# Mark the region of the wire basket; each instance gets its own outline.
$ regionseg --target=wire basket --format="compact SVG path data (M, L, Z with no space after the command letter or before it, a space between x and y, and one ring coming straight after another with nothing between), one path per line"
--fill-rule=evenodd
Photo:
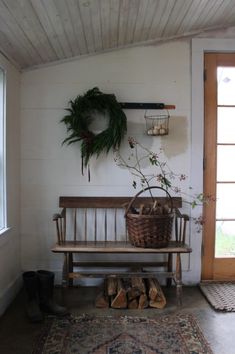
M126 219L126 223L130 242L133 246L147 248L157 248L166 247L171 238L172 234L173 218L174 218L173 207L173 202L171 197L169 193L164 189L160 187L154 186L143 189L134 196L130 202L127 208L125 215ZM167 194L170 205L170 212L165 215L143 215L132 212L134 203L137 197L142 193L146 191L154 188L161 189Z
M168 111L166 110L164 110L155 115L147 115L147 113L146 111L144 117L146 121L146 133L149 135L157 136L161 136L168 135L169 131L169 120L170 116Z

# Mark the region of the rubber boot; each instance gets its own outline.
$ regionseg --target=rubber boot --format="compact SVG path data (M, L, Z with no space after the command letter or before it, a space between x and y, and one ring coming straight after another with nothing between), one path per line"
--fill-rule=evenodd
M24 287L26 291L28 299L26 306L26 312L28 317L31 322L40 322L43 320L43 316L40 310L39 305L39 287L37 273L33 271L26 271L28 272L24 272L22 276L23 278L24 283Z
M40 306L41 310L49 314L51 314L61 316L68 314L68 312L66 308L61 306L57 304L53 301L54 279L54 273L44 270L38 270L37 273L39 281L39 292Z

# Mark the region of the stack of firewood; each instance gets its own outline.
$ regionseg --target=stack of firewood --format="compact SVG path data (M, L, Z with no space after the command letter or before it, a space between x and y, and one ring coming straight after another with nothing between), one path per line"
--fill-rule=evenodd
M166 305L166 300L160 285L157 279L153 278L148 278L144 279L139 277L135 277L130 279L113 278L109 278L105 280L102 288L96 299L96 308L107 308L126 309L124 308L133 309L144 309L150 307L161 309Z
M166 204L162 205L161 203L156 200L152 203L146 204L141 204L139 208L135 208L132 206L131 205L130 211L132 214L147 215L166 215L171 213L171 209L168 204Z

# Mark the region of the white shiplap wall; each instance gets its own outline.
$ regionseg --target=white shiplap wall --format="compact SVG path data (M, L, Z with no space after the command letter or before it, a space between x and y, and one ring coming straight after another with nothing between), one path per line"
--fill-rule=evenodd
M59 195L82 195L86 196L113 195L133 195L135 191L131 186L131 179L128 172L117 167L114 162L112 154L94 159L91 165L91 182L89 183L86 176L81 176L80 153L78 146L62 147L61 143L66 135L66 128L59 122L65 113L64 109L69 100L97 85L104 92L114 93L119 101L134 101L145 102L158 101L176 105L176 110L171 112L173 116L170 122L171 130L169 136L158 138L149 137L144 134L145 124L142 111L126 111L128 118L128 135L133 135L148 147L153 149L163 147L167 158L173 169L189 175L190 170L190 42L175 42L156 47L146 47L131 49L110 53L36 70L26 72L22 74L21 99L21 217L22 263L23 269L37 269L42 267L56 271L61 270L62 257L52 254L49 249L55 241L55 230L52 221L52 214L57 211ZM191 282L198 278L198 269L190 270L187 257L184 261L184 268ZM127 150L124 144L123 151Z

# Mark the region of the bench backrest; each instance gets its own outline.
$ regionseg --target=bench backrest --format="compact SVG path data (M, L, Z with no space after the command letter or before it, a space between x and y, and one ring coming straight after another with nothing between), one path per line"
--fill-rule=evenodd
M128 239L124 215L126 208L132 199L131 197L71 197L61 196L59 199L59 206L63 209L61 213L62 217L57 224L58 243L68 240L75 241L126 241ZM135 200L133 206L138 207L143 204L149 203L152 201L151 197L140 197ZM182 199L179 197L173 197L172 199L174 208L178 208L182 207ZM169 202L168 198L158 196L157 201L163 205Z
M125 208L129 204L133 197L77 197L73 197L61 196L59 199L59 207L64 208L121 208ZM140 197L136 199L135 204L138 208L141 204L149 203L152 201L152 197ZM172 197L173 203L173 208L182 208L182 197ZM157 197L157 199L161 204L165 204L169 199L165 197Z

